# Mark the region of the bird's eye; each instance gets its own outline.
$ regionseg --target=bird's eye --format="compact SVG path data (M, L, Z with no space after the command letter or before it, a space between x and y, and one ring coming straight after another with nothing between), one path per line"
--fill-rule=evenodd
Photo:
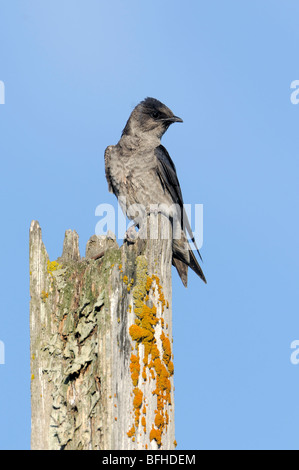
M156 111L152 113L152 117L155 119L157 119L160 115L161 114L157 111Z

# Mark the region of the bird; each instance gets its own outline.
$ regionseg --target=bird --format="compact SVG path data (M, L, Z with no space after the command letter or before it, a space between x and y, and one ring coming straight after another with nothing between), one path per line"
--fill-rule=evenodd
M151 205L163 205L163 207L176 207L168 215L172 221L176 215L179 225L180 237L173 237L172 248L172 262L186 288L188 283L188 266L201 278L203 282L207 283L204 273L187 239L187 231L202 261L201 255L196 244L184 207L183 197L177 174L176 167L167 150L161 143L161 139L172 123L183 123L182 119L177 116L164 104L155 98L147 97L136 106L131 113L123 130L119 142L115 145L108 146L105 151L105 172L108 185L108 190L116 196L123 211L128 218L135 221L135 226L139 227L148 212ZM136 206L146 208L136 217L136 211L130 209Z

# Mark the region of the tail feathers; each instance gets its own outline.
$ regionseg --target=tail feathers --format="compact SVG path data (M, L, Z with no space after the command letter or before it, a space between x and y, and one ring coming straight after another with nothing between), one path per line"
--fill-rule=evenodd
M207 282L203 272L195 256L193 251L191 249L190 254L190 260L189 265L194 272L203 280L203 282L207 284Z
M172 263L176 268L181 279L185 287L187 287L188 273L188 266L201 278L204 283L207 283L206 279L197 259L187 240L185 233L182 230L182 235L180 239L173 239L173 258Z
M203 272L195 256L193 251L190 250L190 260L188 265L186 261L182 261L182 260L175 257L174 256L172 262L176 269L185 287L187 287L188 279L188 267L190 267L203 281L203 282L207 284L207 282Z
M203 259L200 252L198 248L194 237L191 239L191 240L193 244L194 244L198 254L202 262L203 262Z
M172 262L176 269L182 281L184 286L187 287L188 277L188 265L176 258L173 258Z
M191 239L191 240L194 245L201 260L202 262L203 260L201 254L199 250L194 236L192 231L186 212L184 207L183 212L183 228L187 230Z

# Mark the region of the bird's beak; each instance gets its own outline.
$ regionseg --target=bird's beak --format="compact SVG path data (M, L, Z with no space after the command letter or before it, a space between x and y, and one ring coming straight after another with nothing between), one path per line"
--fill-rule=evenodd
M172 117L164 119L162 120L169 122L170 124L178 122L181 123L183 123L183 120L180 118L176 116L172 116Z
M180 117L174 116L172 119L174 120L171 122L176 122L183 123L183 121Z

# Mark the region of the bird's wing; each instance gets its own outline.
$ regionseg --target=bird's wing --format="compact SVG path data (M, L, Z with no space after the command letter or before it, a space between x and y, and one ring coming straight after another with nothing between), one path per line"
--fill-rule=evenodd
M174 203L179 205L181 209L181 225L183 230L187 230L189 235L191 239L194 244L200 258L202 261L202 258L193 235L192 230L183 204L183 198L180 186L177 175L175 166L168 152L164 146L161 145L155 149L155 154L157 158L158 162L157 172L164 190L167 190L169 192Z
M179 205L182 209L183 205L183 199L181 190L177 175L175 166L168 152L164 146L161 145L155 149L155 154L157 158L158 164L157 169L157 173L159 177L164 190L167 190L169 192L174 203Z
M114 193L114 190L111 177L110 170L110 161L112 146L108 146L105 151L105 168L106 180L107 178L109 192Z

